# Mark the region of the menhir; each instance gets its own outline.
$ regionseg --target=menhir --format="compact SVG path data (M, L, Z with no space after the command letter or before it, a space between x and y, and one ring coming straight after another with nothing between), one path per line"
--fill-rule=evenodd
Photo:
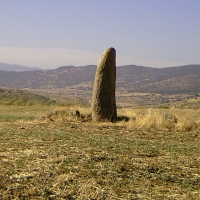
M109 121L113 122L117 120L116 98L115 98L116 76L116 52L114 48L109 48L105 50L105 51L102 55L99 61L96 72L93 91L92 104L92 117L94 121Z

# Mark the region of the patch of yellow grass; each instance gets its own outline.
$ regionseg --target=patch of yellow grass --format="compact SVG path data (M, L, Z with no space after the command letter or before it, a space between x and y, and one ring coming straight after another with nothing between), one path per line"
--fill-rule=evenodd
M109 122L103 122L98 124L111 126L113 125L122 126L126 126L130 128L148 129L152 129L161 130L165 129L177 131L186 131L199 130L200 126L200 110L184 109L167 109L145 108L122 108L118 110L119 121L113 124ZM83 120L90 121L92 124L91 117L91 109L88 107L84 107L80 105L74 105L76 106L65 107L67 108L59 107L55 107L52 113L53 113L52 117L53 121L59 124L62 123L62 124L68 121L85 121ZM75 110L80 111L81 117L74 115Z
M128 126L137 128L141 128L166 129L173 129L179 131L190 131L199 128L199 112L197 109L196 111L187 109L188 110L174 109L158 109L154 108L146 109L132 109L124 108L119 110L119 115L127 116L130 120L127 124Z
M184 131L199 130L200 126L200 109L184 109L172 108L168 109L146 108L121 108L117 111L119 117L124 115L117 123L118 126L128 126L134 128L149 129L155 129L159 130L166 129L172 129L178 131ZM53 120L55 123L62 124L68 121L78 121L87 120L91 121L91 107L83 106L79 104L75 105L76 104L64 107L56 106L35 106L37 105L31 106L0 106L1 115L31 116L34 116L40 120L43 116L46 120L47 118L46 122ZM80 111L81 117L74 115L74 111ZM109 122L108 121L100 124L108 124L112 126ZM128 119L130 120L128 122L122 119Z

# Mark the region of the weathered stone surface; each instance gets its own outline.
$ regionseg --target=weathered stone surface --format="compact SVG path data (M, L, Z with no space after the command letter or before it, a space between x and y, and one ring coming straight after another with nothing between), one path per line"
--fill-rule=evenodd
M95 121L116 121L117 117L117 113L115 96L116 74L116 52L114 48L108 48L102 55L99 61L96 72L93 91L92 104L92 119Z

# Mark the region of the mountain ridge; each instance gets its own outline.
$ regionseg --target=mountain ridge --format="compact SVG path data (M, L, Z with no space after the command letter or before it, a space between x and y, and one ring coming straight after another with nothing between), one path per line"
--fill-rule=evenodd
M0 63L0 70L5 71L30 71L37 70L41 70L40 68L34 67L28 67L20 65L14 64Z
M116 85L117 89L125 90L129 92L142 92L174 94L175 93L193 93L197 94L200 93L200 65L187 65L174 67L162 68L154 68L134 65L118 66L116 72L117 70L117 78ZM80 85L86 82L88 86L89 84L91 91L92 89L95 75L96 67L95 65L89 65L85 66L78 67L70 66L62 66L58 68L46 71L42 70L26 71L0 71L0 86L5 87L12 88L16 88L23 89L21 88L38 89L48 89L63 88L76 85Z

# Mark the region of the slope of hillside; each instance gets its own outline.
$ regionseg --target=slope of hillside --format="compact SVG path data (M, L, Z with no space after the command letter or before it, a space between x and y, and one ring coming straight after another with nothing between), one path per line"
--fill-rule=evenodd
M143 83L140 85L129 84L128 87L127 86L129 92L145 92L152 93L169 94L186 93L190 93L194 94L197 93L197 95L200 91L200 72L198 72L194 74L190 74L183 76L179 76L171 78L166 79L159 81Z
M53 103L55 103L56 102L52 100L45 96L36 94L21 90L11 89L4 88L0 88L0 105L32 105L36 104L49 105Z
M200 96L197 95L195 98L189 98L188 100L182 101L179 102L174 104L173 106L172 104L172 107L182 109L200 109Z
M177 67L161 68L154 68L139 66L132 65L123 66L117 67L117 88L123 90L131 92L163 93L164 94L185 93L189 93L198 94L200 91L200 65L189 65ZM64 88L66 87L84 84L91 85L91 90L93 84L96 68L97 67L93 65L80 67L66 66L57 68L57 69L45 71L41 70L30 71L16 72L0 71L0 86L14 88L46 89ZM82 88L84 91L84 86Z

